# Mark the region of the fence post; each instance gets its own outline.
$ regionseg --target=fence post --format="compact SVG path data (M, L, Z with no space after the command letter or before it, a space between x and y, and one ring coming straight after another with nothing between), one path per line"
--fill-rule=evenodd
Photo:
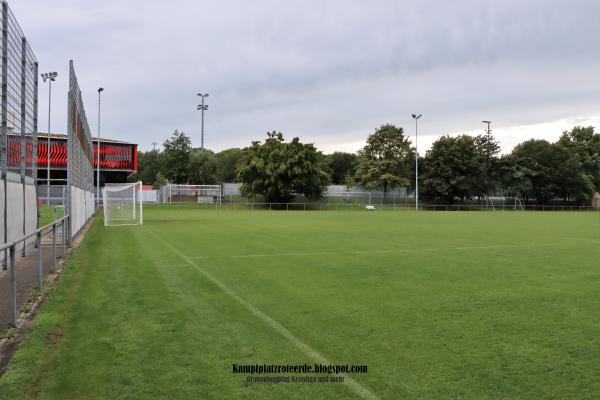
M289 211L289 203L286 203L286 211Z
M16 289L16 272L15 245L12 245L9 250L10 264L10 277L11 285L10 294L11 298L10 305L11 309L10 320L11 325L16 326L17 312Z
M52 269L54 270L56 266L56 226L54 223L52 226Z
M43 258L41 238L42 238L41 231L36 234L36 244L38 251L37 257L38 267L38 280L39 288L43 287L42 286L43 280Z
M61 225L61 254L64 258L64 256L66 252L65 230L65 219L63 219Z

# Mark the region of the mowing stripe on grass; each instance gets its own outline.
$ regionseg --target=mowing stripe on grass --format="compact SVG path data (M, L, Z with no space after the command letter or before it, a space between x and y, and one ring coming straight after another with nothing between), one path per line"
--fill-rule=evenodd
M149 232L174 253L197 270L210 281L217 286L234 300L264 322L270 327L291 342L298 348L308 356L317 362L326 365L333 364L318 352L303 342L281 324L268 315L257 308L252 304L240 297L231 289L198 265L190 258L155 233L149 230ZM365 399L378 400L379 397L350 377L344 374L340 374L344 378L344 383L356 394Z
M479 246L467 246L443 248L403 249L368 250L362 251L334 252L306 252L284 253L245 254L237 255L194 256L188 257L192 259L236 258L250 258L273 257L283 257L334 255L366 255L377 254L400 253L423 252L457 251L474 250L484 250L532 248L537 247L572 247L574 244L568 244L564 243L538 244L516 245L501 245ZM585 240L577 245L585 245L598 244L599 242L589 240Z

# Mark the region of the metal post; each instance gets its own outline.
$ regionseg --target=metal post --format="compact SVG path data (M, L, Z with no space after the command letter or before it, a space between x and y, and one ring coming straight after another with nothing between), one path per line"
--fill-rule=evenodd
M197 93L199 94L197 95L201 97L201 105L197 106L197 110L201 110L201 149L204 149L204 111L208 109L208 105L205 105L205 97L209 97L209 94L205 93Z
M20 116L21 120L20 157L20 169L22 189L23 201L22 209L23 213L22 230L24 236L26 233L26 218L27 214L26 201L26 139L25 135L26 127L26 69L27 65L26 56L26 49L27 45L26 38L22 36L21 41L21 83ZM27 241L25 240L22 247L21 256L25 258L26 252L26 245Z
M61 223L61 254L64 258L64 256L66 252L65 230L65 219L63 219Z
M415 119L415 175L415 210L417 211L419 210L418 191L418 135L418 121L422 116L422 114L416 115L417 114L412 114L413 119Z
M47 174L46 178L47 192L47 205L50 206L50 171L51 149L51 139L50 135L51 125L51 91L52 83L53 79L49 79L49 89L48 112L48 116L47 151Z
M33 110L33 131L32 133L33 137L32 144L33 142L32 161L32 176L34 183L36 186L36 191L37 193L38 163L38 139L37 135L38 129L38 62L35 62L33 67L34 85L33 92L33 101L34 105ZM36 228L39 228L39 218L36 218ZM38 204L36 200L36 215L38 215Z
M415 159L415 174L416 172L415 181L415 208L417 212L418 210L418 202L419 204L418 197L418 118L415 118L415 146L416 150Z
M41 289L43 282L43 259L42 240L42 236L40 231L36 235L36 246L38 250L37 258L38 264L38 285Z
M97 157L96 180L96 210L98 210L100 205L100 194L99 190L100 186L100 155L101 147L100 138L101 116L101 94L105 88L98 88L98 128L97 137L98 135L97 144Z
M16 293L17 289L16 284L16 272L15 245L11 246L9 251L10 255L10 269L11 291L11 308L10 323L14 326L16 326L17 312L17 308Z
M8 89L8 5L4 0L2 3L2 54L1 75L2 73L1 84L2 88L1 93L1 148L0 153L3 183L4 189L4 224L3 228L4 232L4 242L8 242L8 214L7 210L8 206L8 194L7 196L8 186L7 184L8 176L8 112L7 107L8 99L7 95ZM8 258L8 251L4 250L3 270L7 270Z
M57 260L56 253L56 225L57 224L53 223L52 228L52 269L54 270L56 266L56 258Z
M206 97L202 96L202 107L201 116L202 114L201 121L201 149L204 149L204 120L205 102L204 98Z

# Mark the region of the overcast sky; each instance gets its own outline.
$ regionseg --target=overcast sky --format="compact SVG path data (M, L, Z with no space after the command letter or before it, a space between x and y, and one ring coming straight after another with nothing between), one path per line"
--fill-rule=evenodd
M176 129L185 131L198 147L200 143L200 112L196 111L198 91L210 93L205 119L205 146L216 151L231 147L243 147L274 129L316 144L322 151L355 151L361 147L368 134L383 123L395 123L414 136L414 125L410 113L423 113L419 126L419 149L424 149L441 134L483 133L482 119L491 119L494 132L504 151L531 137L555 140L563 130L579 124L600 127L600 0L405 1L295 0L278 1L130 0L14 0L9 2L40 63L40 72L56 71L60 74L53 88L52 131L65 132L69 58L74 60L92 133L97 131L97 87L103 86L102 136L139 143L142 149L151 149L153 141L161 143ZM47 85L40 82L39 131L47 131Z

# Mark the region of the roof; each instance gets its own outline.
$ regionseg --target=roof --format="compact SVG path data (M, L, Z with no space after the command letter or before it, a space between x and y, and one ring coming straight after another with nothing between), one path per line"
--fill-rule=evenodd
M102 137L100 139L101 142L109 143L128 144L134 144L134 143L118 140ZM67 140L67 135L65 134L51 133L49 138L56 139ZM44 132L38 132L36 136L41 137L47 138L48 134ZM92 137L93 141L96 143L97 139L96 137Z

